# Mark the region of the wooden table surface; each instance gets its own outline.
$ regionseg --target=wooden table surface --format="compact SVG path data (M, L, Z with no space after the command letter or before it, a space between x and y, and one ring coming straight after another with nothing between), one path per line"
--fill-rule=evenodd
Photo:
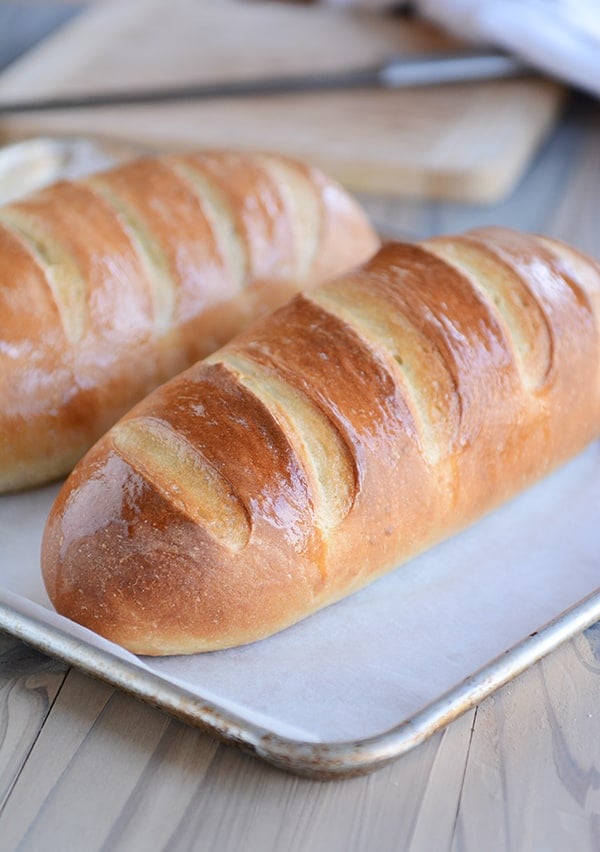
M343 852L350 850L474 850L600 850L600 624L567 643L508 686L395 763L367 777L337 782L315 782L296 778L262 764L113 689L45 657L8 636L0 635L0 850L220 850ZM600 257L600 108L597 102L574 96L561 123L512 197L492 208L366 199L374 219L400 231L426 235L492 222L555 234ZM55 6L18 3L0 6L0 64L62 19L66 10Z

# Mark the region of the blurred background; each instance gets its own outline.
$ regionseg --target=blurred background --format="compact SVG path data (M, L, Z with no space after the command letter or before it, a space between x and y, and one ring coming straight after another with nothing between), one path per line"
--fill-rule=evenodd
M196 147L267 148L303 157L323 168L361 196L379 229L388 236L418 236L492 222L536 230L553 230L546 217L564 176L566 159L577 158L582 139L597 117L597 100L562 76L530 71L531 58L508 52L524 63L516 77L436 84L436 68L428 85L388 88L371 84L355 88L223 98L0 115L0 139L5 143L33 135L66 135L127 143L122 153ZM451 22L432 23L405 5L391 10L381 3L295 3L264 0L177 0L140 0L127 3L8 2L0 5L0 102L101 92L128 93L155 88L335 74L340 75L382 67L391 59L435 58L496 49L474 26L463 4L423 4L429 17L440 18L439 5L452 12ZM462 20L465 37L456 38ZM28 50L43 38L43 46Z

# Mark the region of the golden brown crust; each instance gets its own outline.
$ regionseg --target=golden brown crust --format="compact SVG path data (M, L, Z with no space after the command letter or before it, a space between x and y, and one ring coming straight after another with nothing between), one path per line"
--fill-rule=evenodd
M388 244L363 268L299 296L217 352L151 394L111 430L76 469L54 506L44 538L43 569L48 593L59 611L136 652L151 654L189 653L249 642L275 632L343 596L481 516L575 454L600 433L600 267L556 242L499 229L483 229L455 238L436 238L420 245Z
M237 154L219 151L141 160L80 181L65 181L0 209L0 492L33 485L65 474L98 437L132 405L155 386L211 352L260 315L287 300L297 289L358 264L375 252L378 241L359 206L342 189L321 174L291 160L268 154Z

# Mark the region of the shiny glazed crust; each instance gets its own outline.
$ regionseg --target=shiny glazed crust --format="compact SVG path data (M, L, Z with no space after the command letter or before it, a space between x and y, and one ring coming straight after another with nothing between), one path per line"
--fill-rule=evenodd
M205 153L140 160L83 180L60 183L0 209L0 492L30 486L64 475L103 432L151 389L213 351L261 314L285 302L297 290L358 265L374 253L379 242L358 205L344 190L312 167L272 154Z
M79 464L60 494L49 519L43 544L43 571L48 593L58 611L139 654L191 653L250 642L278 631L358 588L478 518L578 452L600 433L600 266L558 242L501 229L481 229L457 237L437 238L418 245L388 244L363 268L297 297L214 354L152 393L123 418Z

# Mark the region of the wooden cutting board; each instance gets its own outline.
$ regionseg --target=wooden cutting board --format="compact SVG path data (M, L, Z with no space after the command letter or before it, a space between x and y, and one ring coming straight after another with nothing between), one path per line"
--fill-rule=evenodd
M510 192L558 114L564 91L558 84L535 77L525 79L448 85L406 90L337 92L119 108L104 108L4 117L0 122L2 140L34 134L70 134L101 135L167 149L211 146L278 150L313 161L356 191L429 198L491 202ZM428 25L401 16L342 11L336 8L235 0L142 0L95 5L0 76L0 99L190 82L228 80L273 74L354 68L372 64L391 54L447 50L458 45Z

